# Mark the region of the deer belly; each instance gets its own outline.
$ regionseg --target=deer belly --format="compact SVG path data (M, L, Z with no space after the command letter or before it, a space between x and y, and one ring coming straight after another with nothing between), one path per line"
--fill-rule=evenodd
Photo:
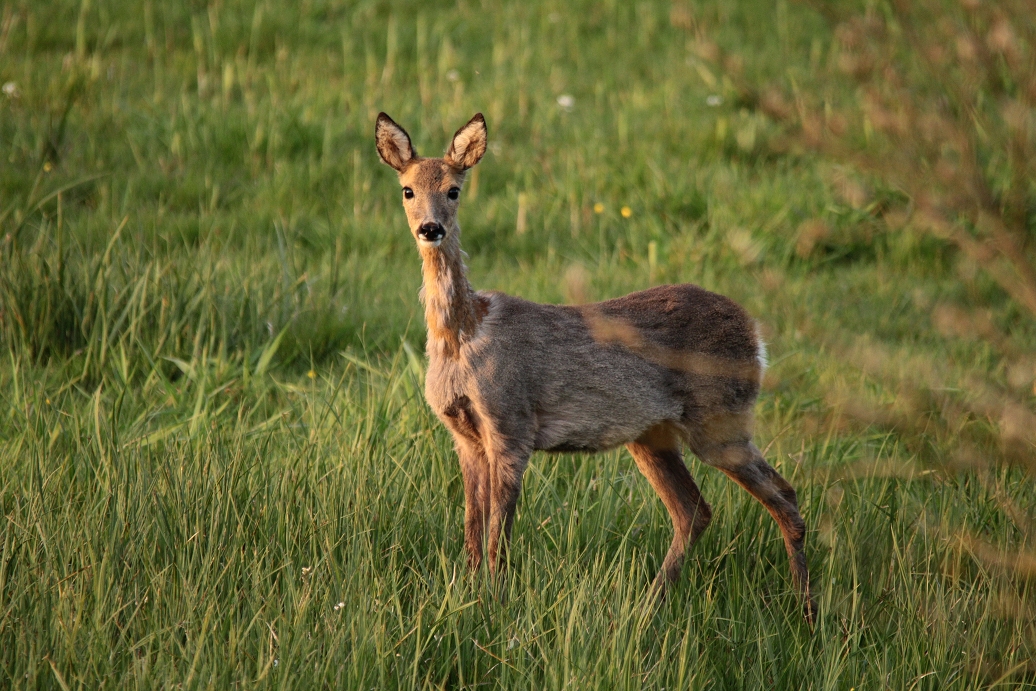
M612 400L599 399L588 405L585 397L578 405L563 405L537 410L535 449L562 452L607 450L636 439L646 430L662 421L680 419L678 406L668 405L661 401L634 406L620 396Z

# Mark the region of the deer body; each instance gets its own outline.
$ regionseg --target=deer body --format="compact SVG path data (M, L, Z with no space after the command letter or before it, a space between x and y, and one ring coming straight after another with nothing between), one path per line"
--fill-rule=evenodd
M477 293L488 307L477 328L454 357L433 340L429 346L430 364L426 381L426 396L432 408L447 424L458 399L466 398L473 413L506 421L508 436L531 450L562 451L603 451L631 441L657 425L669 424L690 436L713 407L705 403L720 402L725 410L742 411L753 404L759 386L755 381L737 386L669 368L640 356L623 343L603 342L594 334L594 321L604 315L638 326L645 339L657 343L676 343L676 348L693 352L723 351L733 339L742 338L743 360L756 360L759 345L745 335L754 336L754 326L735 303L691 285L660 287L602 303L578 307L537 304L500 293ZM704 334L685 328L689 319L700 316L704 306L728 313L730 335L710 330Z
M815 616L803 549L805 527L797 508L795 492L766 462L751 441L753 409L766 356L754 321L733 301L692 285L661 286L592 305L559 306L534 303L498 292L474 292L466 278L456 207L465 171L479 161L486 148L486 126L480 114L458 131L442 159L418 158L405 131L382 113L375 128L379 155L399 173L408 219L422 257L424 277L422 291L428 334L427 402L453 435L465 484L465 541L470 567L479 568L486 543L491 571L502 565L498 558L509 536L524 471L532 451L599 451L625 445L670 512L675 535L654 586L661 590L679 575L685 553L711 519L711 511L683 463L681 448L685 444L706 463L718 468L755 496L779 522L791 562L793 579L804 599L807 619Z

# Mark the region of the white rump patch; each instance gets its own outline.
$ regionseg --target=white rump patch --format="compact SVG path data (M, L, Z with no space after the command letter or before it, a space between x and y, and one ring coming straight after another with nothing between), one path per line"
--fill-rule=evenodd
M757 360L760 366L760 378L768 366L768 357L767 346L762 337L761 329L757 326L756 330L757 344Z

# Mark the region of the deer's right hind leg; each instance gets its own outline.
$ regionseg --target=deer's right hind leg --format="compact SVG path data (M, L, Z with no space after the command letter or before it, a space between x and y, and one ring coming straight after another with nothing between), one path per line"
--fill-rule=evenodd
M676 581L681 571L685 553L692 546L711 520L711 509L700 493L682 458L679 439L667 428L660 426L648 431L635 442L629 443L627 447L641 472L648 480L668 510L673 524L674 538L652 587L661 594L668 583Z
M781 531L789 558L793 583L802 598L805 617L811 624L815 620L817 609L811 591L804 548L805 524L798 509L796 491L765 459L757 447L749 441L743 440L713 447L699 456L705 462L721 470L762 504L776 521Z

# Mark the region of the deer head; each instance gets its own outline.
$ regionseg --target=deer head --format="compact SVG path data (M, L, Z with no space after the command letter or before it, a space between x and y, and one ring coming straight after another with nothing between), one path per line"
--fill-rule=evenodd
M459 227L456 218L459 197L466 170L478 163L487 149L487 127L480 112L456 132L443 158L423 158L418 156L406 131L383 112L378 115L375 134L378 153L382 161L397 171L403 194L403 204L411 231L422 250L432 250L449 238L457 236Z

